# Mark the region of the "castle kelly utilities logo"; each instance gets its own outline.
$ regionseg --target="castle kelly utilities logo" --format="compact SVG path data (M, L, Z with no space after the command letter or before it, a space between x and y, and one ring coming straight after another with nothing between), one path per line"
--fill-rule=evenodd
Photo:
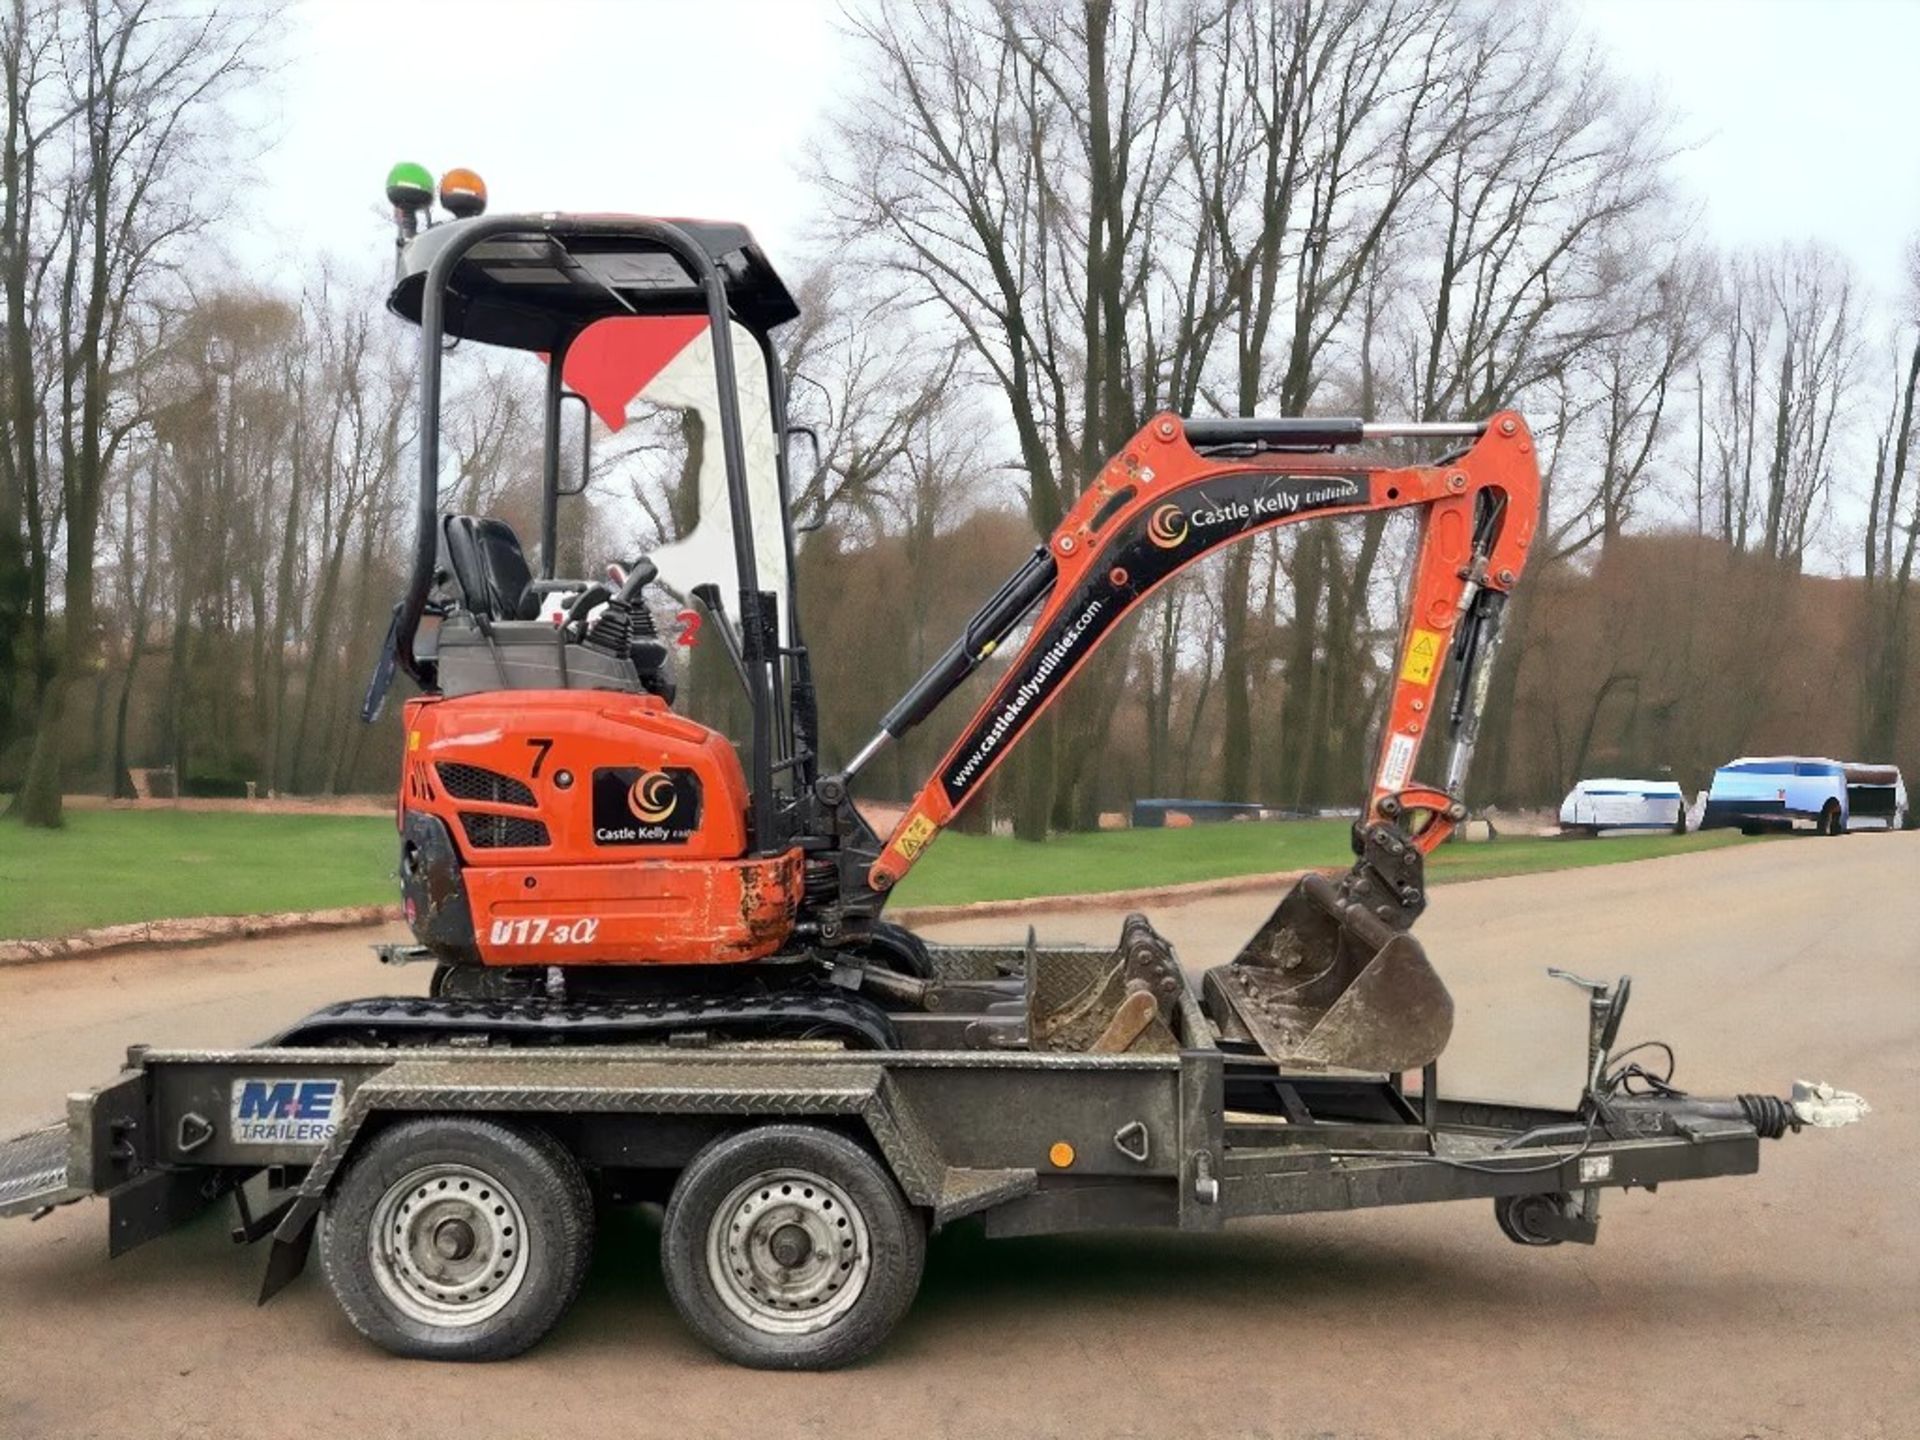
M662 771L643 771L630 787L627 796L627 804L634 817L646 825L659 825L670 819L679 801L672 778Z
M1189 532L1187 516L1177 504L1167 503L1156 508L1150 516L1147 527L1148 538L1157 548L1170 549L1178 546L1186 539Z
M702 789L699 777L692 769L672 766L656 769L623 766L594 769L592 785L592 819L594 843L601 846L683 844L699 831L702 811Z

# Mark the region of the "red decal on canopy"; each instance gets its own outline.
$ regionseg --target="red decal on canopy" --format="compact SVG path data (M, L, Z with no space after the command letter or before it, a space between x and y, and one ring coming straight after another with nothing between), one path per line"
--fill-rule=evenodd
M584 398L609 430L619 431L627 420L627 406L689 343L707 329L706 316L683 316L612 317L595 322L578 335L567 350L562 373L565 383Z

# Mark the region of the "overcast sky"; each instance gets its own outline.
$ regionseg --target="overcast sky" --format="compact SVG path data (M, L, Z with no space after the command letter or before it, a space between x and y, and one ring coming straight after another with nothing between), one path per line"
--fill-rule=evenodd
M807 136L855 57L842 37L836 0L303 0L278 99L278 143L265 161L267 200L246 250L294 257L316 248L378 254L388 233L379 187L391 162L411 158L437 171L460 163L481 170L498 208L619 210L743 219L778 260L795 254L805 236L810 200L800 175ZM1693 145L1676 168L1703 208L1708 234L1726 244L1756 244L1817 234L1846 252L1887 301L1899 287L1901 246L1920 226L1920 146L1914 101L1920 55L1920 0L1580 0L1580 14L1623 71L1658 86L1681 117L1681 136Z
M835 0L298 0L285 67L271 90L265 130L278 138L262 162L265 195L233 242L244 263L298 274L322 251L376 268L389 256L392 230L380 192L387 169L403 158L439 171L466 164L487 179L495 209L619 211L743 220L780 266L797 270L813 213L803 163L823 110L859 60ZM1571 0L1576 16L1625 76L1658 89L1677 116L1682 200L1710 240L1731 247L1820 238L1849 256L1868 284L1870 386L1892 364L1885 336L1903 285L1903 246L1920 228L1920 152L1914 105L1920 62L1920 0ZM1864 456L1855 456L1834 497L1843 512L1864 506ZM1814 563L1833 570L1850 567L1851 547L1826 548Z
M809 205L801 174L802 150L822 103L840 77L839 5L818 0L521 0L302 0L292 11L298 31L278 86L277 142L265 160L268 202L248 228L262 233L254 246L383 254L393 232L381 192L385 174L396 160L415 160L435 172L463 164L482 173L495 209L615 211L744 220L778 261L798 251Z
M1887 303L1900 294L1903 246L1920 228L1920 2L1913 0L1586 0L1581 9L1588 27L1624 70L1655 83L1681 117L1681 136L1694 147L1677 159L1676 170L1705 208L1702 219L1709 234L1723 244L1758 245L1815 235L1846 253Z

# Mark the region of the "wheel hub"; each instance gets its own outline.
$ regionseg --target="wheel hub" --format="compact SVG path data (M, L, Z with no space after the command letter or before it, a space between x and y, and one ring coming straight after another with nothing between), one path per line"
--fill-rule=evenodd
M803 1225L787 1224L775 1231L768 1242L769 1253L779 1266L790 1269L799 1266L812 1252L812 1238Z
M451 1218L441 1221L433 1233L433 1247L439 1256L447 1260L463 1260L470 1257L475 1247L475 1236L471 1225L462 1219Z
M391 1184L378 1203L369 1241L374 1277L384 1295L409 1318L435 1326L468 1326L498 1312L516 1293L526 1276L525 1220L519 1203L495 1175L465 1164L436 1164L418 1168Z
M785 1334L810 1334L832 1323L859 1299L871 1272L870 1239L864 1215L841 1187L817 1174L800 1170L766 1171L738 1185L717 1208L709 1228L707 1250L709 1274L719 1298L733 1314L761 1331Z

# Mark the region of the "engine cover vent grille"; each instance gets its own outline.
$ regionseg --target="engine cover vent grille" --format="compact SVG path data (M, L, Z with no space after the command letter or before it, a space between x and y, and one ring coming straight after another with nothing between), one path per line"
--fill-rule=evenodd
M424 763L414 762L407 767L409 799L424 803L431 803L435 797L429 769Z
M468 842L475 849L544 847L550 844L548 828L538 820L463 811L458 813Z
M440 781L447 793L456 800L474 800L531 807L536 804L534 794L526 784L510 776L481 767L459 763L441 762L436 765Z

